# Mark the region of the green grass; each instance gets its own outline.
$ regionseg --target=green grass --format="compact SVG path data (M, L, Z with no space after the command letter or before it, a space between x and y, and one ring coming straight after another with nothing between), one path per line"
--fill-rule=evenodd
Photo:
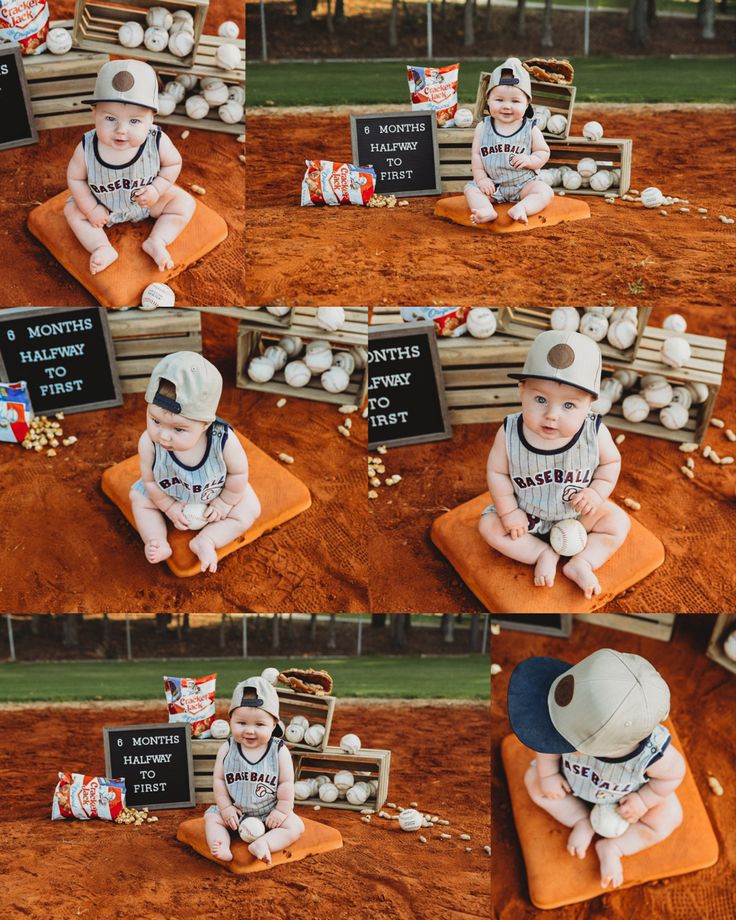
M112 700L164 700L163 675L200 677L217 672L218 700L226 699L238 681L260 672L267 666L285 667L294 666L294 662L269 658L240 660L184 660L80 662L20 662L0 666L0 702ZM479 655L450 657L371 657L311 660L303 665L328 670L335 682L335 695L340 698L355 697L476 699L487 700L489 696L489 658Z
M736 103L735 57L671 59L667 57L631 58L599 57L573 60L576 72L577 102L665 102ZM269 99L277 106L304 105L410 104L405 64L398 60L394 62L367 63L363 62L282 63L274 64L248 63L248 106L262 105ZM460 102L474 103L480 73L498 62L484 60L463 60L460 71ZM454 62L444 59L433 61L439 66Z

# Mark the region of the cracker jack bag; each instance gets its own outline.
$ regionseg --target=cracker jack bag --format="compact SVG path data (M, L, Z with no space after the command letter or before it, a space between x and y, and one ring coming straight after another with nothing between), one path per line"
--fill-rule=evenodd
M23 381L16 383L0 383L0 442L21 443L28 433L33 415L27 384Z
M404 322L415 322L425 320L432 320L434 324L436 335L442 337L458 337L467 331L466 320L470 307L401 307L400 312Z
M200 678L164 677L167 703L169 714L169 723L190 723L192 727L192 737L198 737L209 730L215 715L216 674Z
M372 168L321 160L305 160L307 168L303 179L301 191L301 206L308 206L321 204L332 205L350 204L359 205L366 205L375 192L376 180L376 171Z
M121 778L111 779L67 772L59 772L52 805L52 820L75 818L82 820L97 818L114 821L124 808L126 791L125 779Z
M22 54L26 55L42 53L46 48L46 40L48 29L49 10L47 0L0 0L0 43L7 42L16 42L20 44Z
M412 65L407 65L408 80L412 106L412 110L427 110L436 112L438 127L446 126L454 118L458 102L457 94L459 67L459 63L440 68L428 68Z

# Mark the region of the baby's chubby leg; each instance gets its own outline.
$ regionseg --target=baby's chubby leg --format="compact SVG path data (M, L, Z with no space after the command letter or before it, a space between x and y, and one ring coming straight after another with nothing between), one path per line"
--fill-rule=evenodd
M471 221L475 224L479 224L495 220L498 216L489 197L486 195L476 186L469 184L464 187L465 198L471 213Z
M146 559L153 564L159 563L170 557L173 551L168 541L166 517L152 502L150 498L135 489L131 489L129 495L136 526L143 542Z
M102 271L114 262L118 257L118 253L111 245L102 227L94 227L79 209L73 199L67 202L64 207L64 214L70 228L85 250L90 253L89 268L92 275L96 274Z
M271 854L282 850L297 840L304 833L304 825L302 821L296 814L292 813L284 821L280 827L271 830L251 843L248 848L251 854L269 864L271 863Z
M570 793L565 793L561 798L550 798L544 796L541 788L536 764L531 764L528 769L524 778L525 785L530 796L535 803L546 811L560 823L572 829L568 839L567 848L569 853L581 859L585 857L589 845L594 835L594 831L589 819L590 809L588 805L580 799Z
M231 843L230 832L219 813L212 812L206 812L204 817L206 839L211 853L220 860L227 862L232 860Z
M541 211L550 203L554 196L553 192L550 186L540 180L536 180L527 184L520 192L520 201L509 210L509 217L524 223L528 223L528 217Z
M149 236L142 245L143 250L152 258L160 271L173 269L174 262L167 248L181 233L193 216L196 206L194 199L180 187L172 186L156 203L150 210L151 217L157 219Z
M581 517L580 521L588 533L586 548L568 561L562 569L563 573L580 587L588 599L601 593L601 587L598 579L594 573L620 548L629 532L631 525L628 515L620 508L612 502L606 501L591 513Z
M498 515L492 511L481 516L479 527L480 534L489 545L511 559L535 566L534 578L536 586L551 587L554 583L557 564L560 557L547 543L538 537L528 533L514 540L507 532Z
M218 562L216 550L226 545L248 530L261 514L261 505L252 487L249 482L239 502L232 509L226 518L206 525L189 543L191 549L200 560L202 572L216 572Z

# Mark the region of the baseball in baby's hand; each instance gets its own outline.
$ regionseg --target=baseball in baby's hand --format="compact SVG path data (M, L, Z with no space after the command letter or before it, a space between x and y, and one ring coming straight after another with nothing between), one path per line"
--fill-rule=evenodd
M539 780L541 792L544 798L555 799L560 799L564 798L566 794L571 794L571 789L561 773L557 773L550 776L544 777Z

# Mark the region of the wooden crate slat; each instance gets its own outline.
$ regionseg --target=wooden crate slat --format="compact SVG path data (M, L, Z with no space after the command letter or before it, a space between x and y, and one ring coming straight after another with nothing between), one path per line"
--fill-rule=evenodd
M575 614L576 618L582 620L588 624L606 627L665 641L669 641L674 627L675 614L596 614L591 615Z
M710 641L706 653L707 657L733 673L736 673L736 663L726 655L723 649L723 644L728 635L736 626L736 614L726 614L719 614L711 635Z
M150 339L115 340L115 354L117 359L138 356L149 356L153 354L159 357L180 350L201 352L202 344L201 334L192 334L187 336L184 348L182 337L171 337L157 336Z

